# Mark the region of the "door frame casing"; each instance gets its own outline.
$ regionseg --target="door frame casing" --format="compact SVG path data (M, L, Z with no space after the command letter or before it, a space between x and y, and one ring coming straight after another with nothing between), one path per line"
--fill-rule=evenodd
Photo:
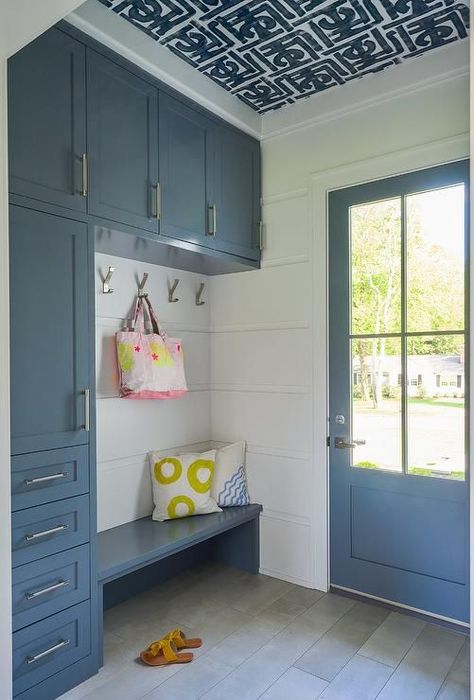
M329 406L328 359L329 324L328 301L328 239L329 233L328 210L328 195L332 191L469 158L469 133L456 136L341 166L330 170L313 173L310 178L310 209L312 238L312 272L313 384L313 463L311 488L313 507L311 515L311 574L313 587L325 591L329 590L330 582L329 553L329 466L327 445ZM469 298L470 310L474 309L474 293L472 284ZM474 351L472 343L469 361L473 360ZM474 480L471 480L471 496L474 490ZM471 224L470 236L472 249L473 237ZM471 542L474 542L474 534L471 530ZM471 375L471 391L473 380Z

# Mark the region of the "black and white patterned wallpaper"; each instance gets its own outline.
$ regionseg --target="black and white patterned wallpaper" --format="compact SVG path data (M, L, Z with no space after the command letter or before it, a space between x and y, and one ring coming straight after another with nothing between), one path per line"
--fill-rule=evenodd
M98 0L104 5L130 22L260 113L274 110L327 89L384 69L466 37L469 20L468 5L451 0L195 0Z

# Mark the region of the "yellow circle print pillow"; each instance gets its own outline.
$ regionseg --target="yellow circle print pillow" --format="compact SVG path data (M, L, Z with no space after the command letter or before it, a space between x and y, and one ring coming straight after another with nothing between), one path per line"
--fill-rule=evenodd
M192 453L175 456L163 456L155 451L149 454L153 492L153 497L155 506L152 517L155 520L160 521L210 513L221 511L216 502L211 496L211 489L215 466L215 449L201 454Z

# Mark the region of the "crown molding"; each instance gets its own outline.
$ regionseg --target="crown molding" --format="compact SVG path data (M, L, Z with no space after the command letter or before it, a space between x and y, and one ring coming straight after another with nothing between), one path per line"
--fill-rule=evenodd
M261 137L261 116L236 97L217 85L209 78L174 55L166 48L150 38L134 26L106 8L95 0L88 0L64 19L81 31L90 36L179 92L233 125L257 138Z
M326 92L277 111L262 116L262 140L267 140L342 118L369 108L376 106L435 87L439 88L444 84L458 80L465 80L468 90L469 62L469 41L460 41L433 51L428 55L408 61L406 63L330 90Z

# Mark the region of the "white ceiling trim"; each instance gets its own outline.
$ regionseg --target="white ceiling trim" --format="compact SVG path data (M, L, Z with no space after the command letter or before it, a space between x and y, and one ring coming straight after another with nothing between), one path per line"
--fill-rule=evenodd
M173 54L166 48L153 41L141 31L112 12L95 0L89 0L65 18L68 22L181 93L232 124L257 138L261 136L261 116L236 97L232 95L195 69Z
M439 50L379 73L352 82L314 97L263 116L261 138L263 140L295 132L312 126L344 117L356 112L410 95L455 80L466 80L466 89L468 89L469 65L469 41L464 41L444 47Z

